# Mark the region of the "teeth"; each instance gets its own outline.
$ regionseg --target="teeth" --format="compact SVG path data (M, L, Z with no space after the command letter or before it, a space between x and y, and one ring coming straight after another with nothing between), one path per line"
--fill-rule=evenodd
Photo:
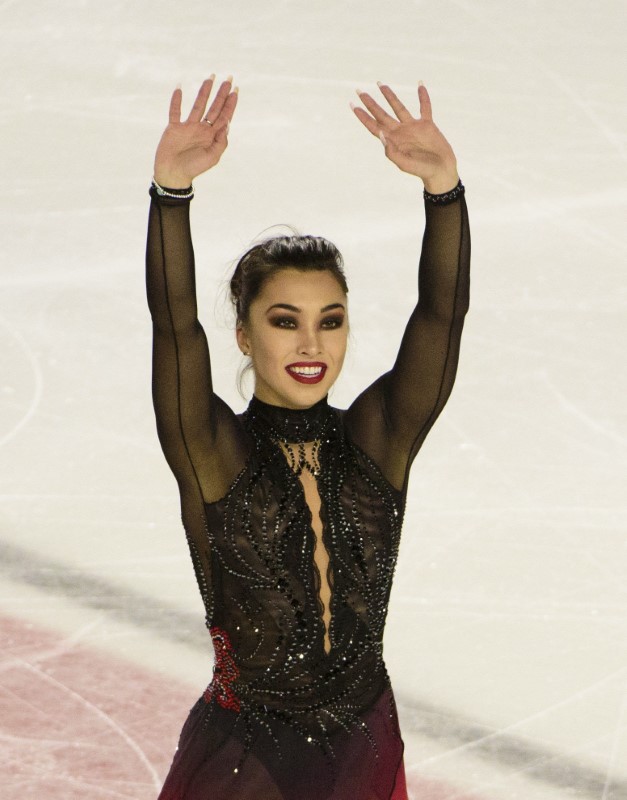
M308 376L315 376L319 375L322 371L322 367L290 367L290 370L298 374Z

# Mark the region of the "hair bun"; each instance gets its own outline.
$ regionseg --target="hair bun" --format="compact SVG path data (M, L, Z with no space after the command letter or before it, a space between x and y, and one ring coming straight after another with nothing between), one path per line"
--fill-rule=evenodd
M254 245L239 259L230 281L230 296L236 312L237 322L245 322L248 317L250 305L259 294L266 280L277 272L290 268L305 272L310 271L330 271L346 294L348 290L343 269L343 259L338 249L329 241L323 238L306 235L274 236Z

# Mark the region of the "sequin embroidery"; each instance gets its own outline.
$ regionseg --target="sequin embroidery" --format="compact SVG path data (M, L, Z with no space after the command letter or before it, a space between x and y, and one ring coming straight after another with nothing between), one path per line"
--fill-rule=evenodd
M202 696L208 704L214 698L222 707L235 711L240 711L240 701L233 689L232 685L239 675L239 670L236 665L232 646L228 634L218 626L210 627L215 653L214 677Z
M363 736L375 758L379 754L373 735L361 717L391 683L383 660L383 632L400 537L402 517L401 493L389 485L372 461L346 437L339 412L324 401L298 412L267 405L254 398L241 420L254 445L247 464L223 500L206 506L214 583L212 631L216 645L216 681L225 704L238 702L245 743L252 721L269 729L279 723L300 734L309 747L317 746L332 760L335 756L330 740L339 730ZM303 468L314 476L319 494L323 544L329 556L327 578L330 590L330 628L327 632L320 595L321 579L314 557L316 538L300 475ZM299 464L300 443L315 442L310 465ZM290 449L298 456L290 460ZM328 652L324 641L332 642Z

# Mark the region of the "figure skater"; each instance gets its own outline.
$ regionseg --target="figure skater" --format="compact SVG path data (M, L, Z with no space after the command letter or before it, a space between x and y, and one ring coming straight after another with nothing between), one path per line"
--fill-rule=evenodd
M276 236L253 246L239 261L230 282L239 348L252 364L255 392L245 412L237 415L213 390L207 339L197 316L194 263L189 218L194 178L217 165L227 146L228 129L239 98L230 78L222 82L206 112L215 80L214 75L201 86L189 116L181 122L182 90L173 91L167 127L156 151L147 243L147 297L153 325L153 397L159 441L180 490L181 514L215 652L214 677L187 717L160 800L407 800L402 741L392 687L383 658L383 636L412 462L450 394L456 373L463 322L468 308L470 245L467 209L453 149L433 121L428 89L418 85L419 117L414 117L388 85L378 84L387 107L363 91L353 113L366 130L380 139L391 163L422 180L426 221L419 267L417 302L406 325L395 362L343 411L328 404L328 394L343 367L348 331L347 287L340 252L327 240L313 235ZM393 280L394 265L386 262L382 280ZM411 290L399 282L399 295Z

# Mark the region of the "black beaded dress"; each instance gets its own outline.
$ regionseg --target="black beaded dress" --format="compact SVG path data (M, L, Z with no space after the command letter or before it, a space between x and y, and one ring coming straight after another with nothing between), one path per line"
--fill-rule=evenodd
M152 188L147 249L147 295L153 326L153 396L159 440L179 486L182 518L216 656L212 680L189 714L159 800L406 800L403 746L392 688L383 658L383 632L398 550L410 465L451 392L457 367L462 326L468 306L470 245L467 211L463 192L442 205L425 201L426 224L419 270L419 300L408 322L394 366L361 393L346 411L331 407L326 398L306 410L292 410L266 404L254 396L244 414L237 415L213 391L206 335L198 320L188 200L158 196ZM314 479L320 506L312 510L303 487L306 474Z

